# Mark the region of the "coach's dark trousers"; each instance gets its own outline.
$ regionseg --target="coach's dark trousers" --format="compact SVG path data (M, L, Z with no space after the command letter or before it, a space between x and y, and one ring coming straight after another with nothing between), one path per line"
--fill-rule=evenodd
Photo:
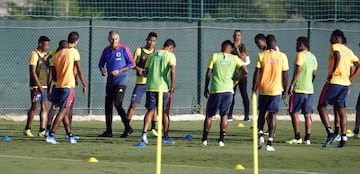
M113 107L115 104L115 107L122 120L126 130L129 126L129 121L128 121L126 113L122 105L125 94L126 89L126 85L120 85L118 86L106 86L105 106L105 112L106 126L106 130L112 132L113 111Z

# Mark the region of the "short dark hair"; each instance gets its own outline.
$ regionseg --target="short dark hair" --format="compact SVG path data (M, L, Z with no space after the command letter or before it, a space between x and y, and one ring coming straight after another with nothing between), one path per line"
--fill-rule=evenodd
M147 37L148 38L152 37L156 37L157 39L157 33L154 32L150 32Z
M274 35L270 34L266 36L266 42L268 49L275 49L276 45L276 39Z
M232 48L232 42L230 40L226 40L222 42L221 46L221 50L222 52L225 51L226 46L230 45Z
M58 47L56 51L56 52L64 48L67 48L68 46L68 41L66 40L63 40L59 41Z
M79 40L79 33L75 31L72 31L74 32L69 33L68 38L67 42L68 40L68 43L74 43Z
M50 39L46 36L42 35L44 36L40 36L38 40L38 44L41 44L39 43L50 41Z
M260 33L258 33L255 37L255 43L256 41L257 40L266 40L266 36L264 34Z
M332 34L334 36L338 36L344 38L344 34L341 30L337 29L333 31Z
M175 41L171 39L167 39L164 44L163 47L167 47L171 46L176 47Z
M238 32L242 33L242 31L238 29L236 30L234 30L234 36L236 32Z
M300 36L302 37L298 37L297 40L297 42L300 43L304 44L304 45L308 50L310 48L310 44L308 38L306 37Z

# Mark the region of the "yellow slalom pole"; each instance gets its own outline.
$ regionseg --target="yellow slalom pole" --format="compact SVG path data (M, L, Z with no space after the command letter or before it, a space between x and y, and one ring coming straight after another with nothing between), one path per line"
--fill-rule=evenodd
M252 96L252 106L253 124L253 150L254 174L258 174L258 146L257 148L258 140L258 134L257 130L258 125L257 120L258 120L257 109L257 97L256 93L253 93Z
M158 107L158 111L157 113L159 122L158 126L157 147L156 164L156 174L161 174L161 167L162 149L162 126L163 108L163 92L161 89L158 93L158 104L157 109Z

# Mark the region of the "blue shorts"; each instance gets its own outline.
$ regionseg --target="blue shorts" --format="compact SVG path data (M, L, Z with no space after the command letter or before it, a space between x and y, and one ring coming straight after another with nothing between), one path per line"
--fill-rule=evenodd
M322 106L331 105L339 107L346 107L346 101L349 89L349 86L345 86L341 85L333 84L326 83L323 88L322 92L319 99L319 105Z
M267 95L259 95L258 108L259 112L272 112L276 113L279 112L280 107L280 103L281 97L280 95L273 96Z
M220 110L220 116L227 116L229 112L230 107L232 102L233 97L233 93L229 92L224 92L226 93L218 93L210 94L207 101L206 111L206 115L212 117L210 116L215 116L218 110Z
M291 96L290 95L289 104L289 112L292 113L296 113L300 111L301 110L303 115L304 114L313 113L312 107L313 101L313 94L295 93Z
M54 104L58 104L59 107L64 108L68 108L73 104L75 95L75 89L73 88L56 88L55 92L53 96L53 102Z
M360 106L360 92L357 100L357 106Z
M145 107L149 110L151 110L157 108L158 100L158 92L146 91L146 102ZM163 107L166 108L168 103L168 92L163 92Z
M131 104L136 103L141 103L141 100L146 91L146 84L136 84L132 94L131 103Z
M51 92L51 100L49 101L53 102L54 100L54 95L56 92L56 85L52 85Z
M48 102L47 89L48 88L43 88L44 92L44 94L40 93L41 92L37 89L39 88L34 88L30 91L31 95L31 102L33 103Z

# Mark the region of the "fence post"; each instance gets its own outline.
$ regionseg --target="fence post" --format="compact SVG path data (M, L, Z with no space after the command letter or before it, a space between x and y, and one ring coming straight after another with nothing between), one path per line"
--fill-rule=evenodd
M202 38L203 40L202 33L202 22L204 15L204 0L201 0L200 13L200 19L198 20L197 27L198 32L197 35L198 35L197 46L198 47L197 52L198 61L197 66L197 104L198 106L202 106L201 103L202 90L201 87L201 78L203 73L202 72L202 56L203 58L202 51L203 50L202 43Z
M89 22L89 36L88 53L89 57L88 64L88 102L87 100L88 115L92 115L92 102L91 93L92 85L91 87L92 71L92 39L93 33L92 35L93 29L93 15L91 15Z

